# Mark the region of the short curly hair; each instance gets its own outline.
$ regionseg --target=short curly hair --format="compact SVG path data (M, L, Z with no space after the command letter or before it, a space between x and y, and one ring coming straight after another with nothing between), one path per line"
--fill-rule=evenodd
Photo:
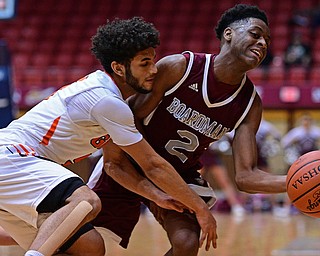
M238 4L231 8L229 9L225 12L223 14L218 22L218 23L215 29L216 35L216 37L220 40L221 40L223 32L229 25L236 21L242 20L250 18L257 18L263 21L268 25L268 19L266 13L258 8L259 7L245 4Z
M122 19L116 18L112 21L107 20L107 23L97 29L97 33L92 38L92 44L91 51L100 62L107 73L113 73L111 66L111 62L115 61L122 64L126 64L130 63L137 53L150 47L156 48L160 43L159 32L152 23L147 22L141 17L133 17L133 18L124 20Z

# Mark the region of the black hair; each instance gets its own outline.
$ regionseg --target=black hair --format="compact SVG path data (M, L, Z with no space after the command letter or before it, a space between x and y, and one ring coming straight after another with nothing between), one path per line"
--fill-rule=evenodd
M245 4L238 4L224 12L219 21L215 29L216 35L216 37L220 40L221 40L223 32L229 25L236 21L242 20L250 18L255 18L259 19L263 21L268 25L268 19L265 12L261 10L256 6L249 5Z
M111 66L111 62L115 61L122 64L126 64L130 63L137 53L150 47L156 48L160 43L159 36L159 32L152 23L144 21L142 17L135 17L125 20L116 18L112 21L107 20L107 23L97 29L97 33L92 38L92 44L91 51L100 62L107 73L113 73Z

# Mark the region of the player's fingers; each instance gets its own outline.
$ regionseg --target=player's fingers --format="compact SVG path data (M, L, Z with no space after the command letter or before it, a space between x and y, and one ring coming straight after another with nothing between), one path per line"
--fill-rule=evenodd
M201 248L205 240L206 240L205 250L207 251L211 248L210 247L212 243L213 248L217 248L217 240L218 238L216 233L209 235L211 234L208 234L202 233L199 243Z
M214 248L217 248L217 242L218 236L219 235L215 234L215 237L213 245Z
M207 236L208 235L204 232L201 232L201 235L199 241L199 247L201 248Z
M218 236L215 232L214 237L214 238L212 242L214 248L217 248L217 242Z
M213 243L214 242L210 240L209 237L208 237L206 241L206 245L205 249L207 252L210 248L211 242Z
M216 247L216 243L215 239L213 239L208 235L206 242L205 250L208 251L209 251L211 244L212 242L212 245L215 249Z

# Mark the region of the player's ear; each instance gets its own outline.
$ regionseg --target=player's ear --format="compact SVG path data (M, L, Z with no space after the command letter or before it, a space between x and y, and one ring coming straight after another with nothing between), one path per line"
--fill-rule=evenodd
M125 68L124 65L121 64L115 61L114 60L111 64L111 68L113 69L114 73L121 77L124 76L125 72L124 73Z
M231 40L232 36L232 29L229 27L228 27L224 30L223 34L223 38L228 42Z

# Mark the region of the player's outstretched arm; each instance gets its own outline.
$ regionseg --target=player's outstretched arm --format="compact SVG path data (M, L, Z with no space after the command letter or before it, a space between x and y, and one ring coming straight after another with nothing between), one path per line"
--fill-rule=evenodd
M236 173L235 178L239 190L249 193L281 193L286 192L286 175L276 175L265 172L257 168L257 155L256 134L260 121L262 108L260 98L257 96L247 116L236 130L232 145L235 168Z
M103 147L104 170L116 181L120 184L125 187L129 190L138 194L154 202L159 206L163 208L176 211L181 212L187 207L175 200L170 196L159 189L151 182L145 177L139 174L123 151L116 145L111 141L110 141Z

